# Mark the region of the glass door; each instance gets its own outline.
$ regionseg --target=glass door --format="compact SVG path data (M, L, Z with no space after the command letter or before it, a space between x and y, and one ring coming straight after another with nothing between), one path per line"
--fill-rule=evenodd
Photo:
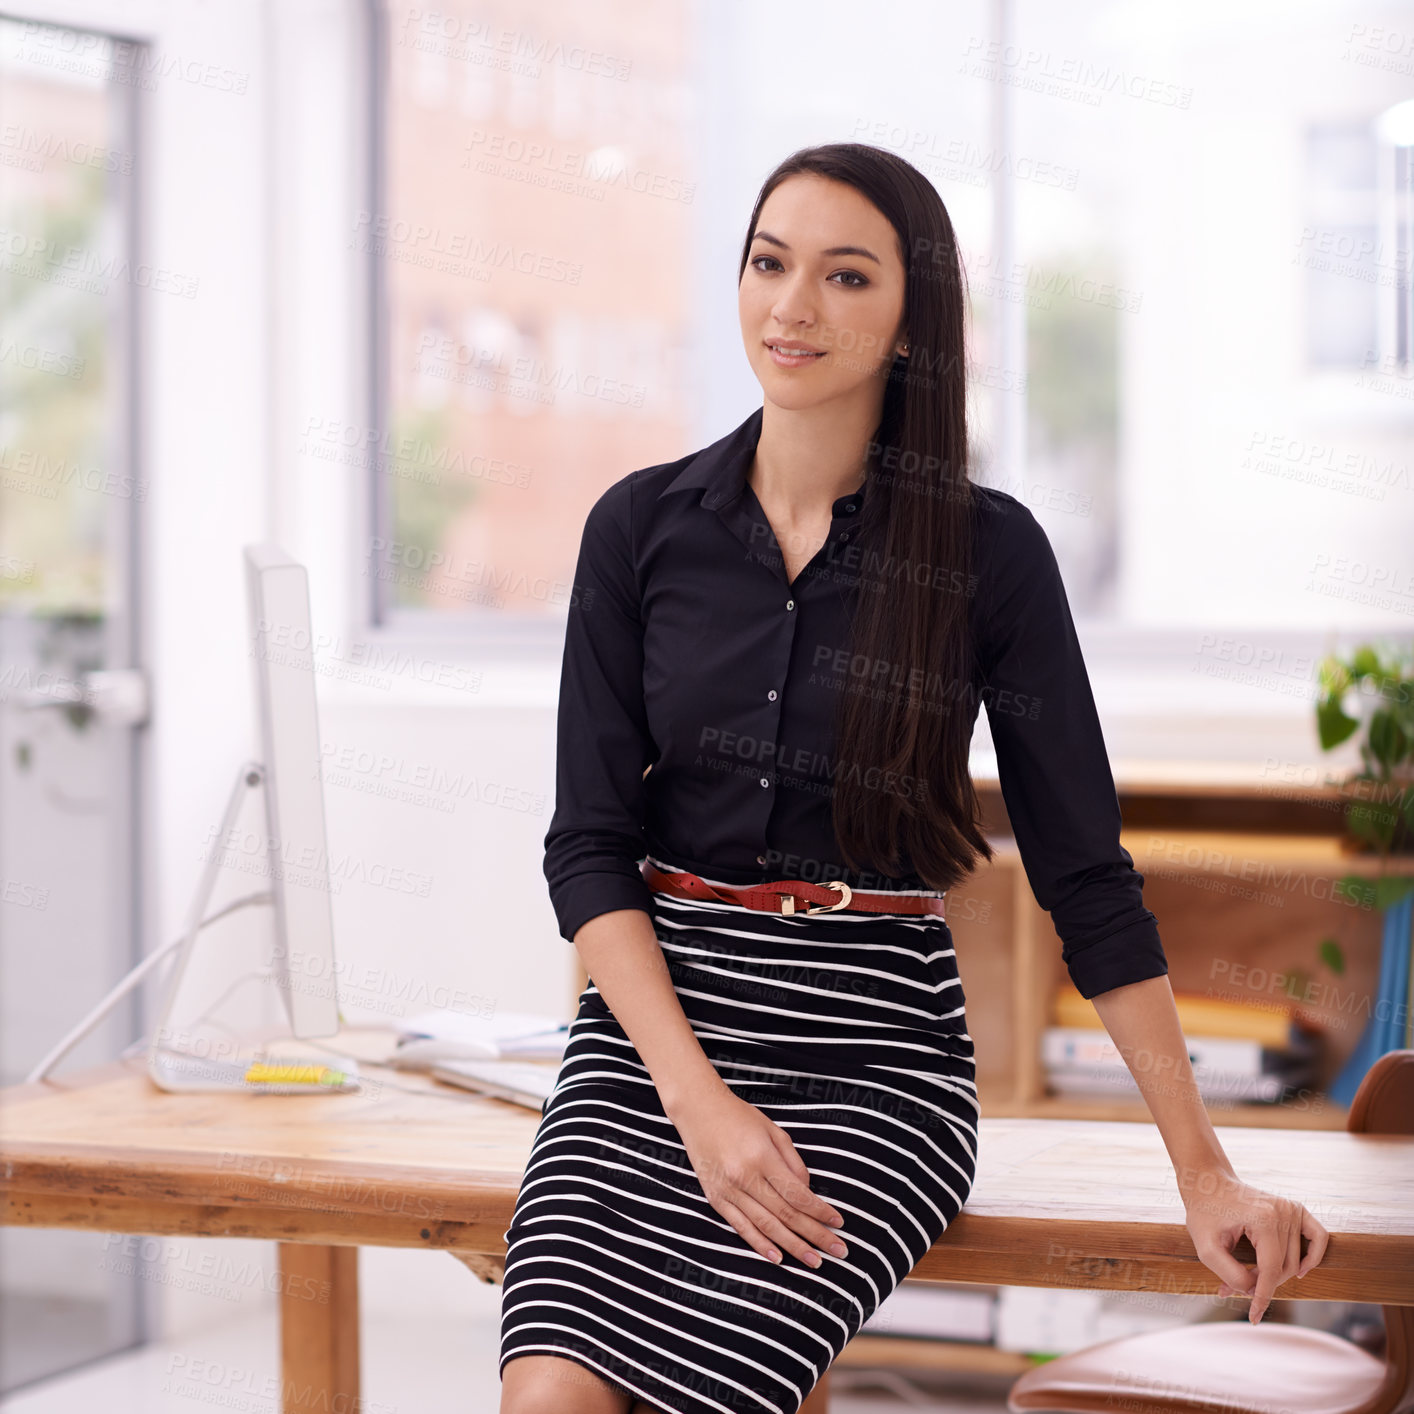
M142 177L134 110L141 87L131 67L136 48L93 33L0 18L0 466L0 1084L15 1085L138 959L136 751L146 711L135 611L136 546L147 494L134 444L135 311L147 279L134 238L135 185ZM0 1228L0 1393L135 1344L143 1335L139 1277L127 1243L101 1233ZM136 1036L136 1011L122 1005L55 1069L55 1077L111 1059Z

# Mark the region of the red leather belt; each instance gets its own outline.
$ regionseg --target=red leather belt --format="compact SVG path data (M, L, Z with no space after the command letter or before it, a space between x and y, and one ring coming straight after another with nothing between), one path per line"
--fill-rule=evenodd
M882 913L945 916L945 896L852 890L843 880L816 885L802 880L776 880L748 886L712 885L690 871L676 870L668 874L645 859L640 870L651 889L678 897L697 900L717 900L738 904L749 909L788 916L820 913L845 909Z

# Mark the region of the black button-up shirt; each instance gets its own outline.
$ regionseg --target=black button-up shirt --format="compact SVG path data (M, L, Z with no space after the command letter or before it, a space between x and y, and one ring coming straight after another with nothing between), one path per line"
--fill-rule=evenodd
M592 506L585 523L566 630L558 711L556 803L545 841L544 871L561 935L571 942L581 925L605 911L653 906L638 864L645 856L731 885L794 877L876 891L928 888L915 873L892 877L848 869L839 861L831 818L834 706L851 675L846 653L859 555L851 550L868 486L834 501L830 533L815 558L790 582L771 526L747 478L763 422L759 407L736 430L679 461L635 471L610 486ZM976 583L967 596L976 658L971 720L986 702L1002 793L1028 879L1039 904L1050 912L1072 980L1086 997L1168 971L1154 915L1142 904L1142 878L1119 840L1121 815L1095 703L1057 562L1041 525L1021 501L977 485Z

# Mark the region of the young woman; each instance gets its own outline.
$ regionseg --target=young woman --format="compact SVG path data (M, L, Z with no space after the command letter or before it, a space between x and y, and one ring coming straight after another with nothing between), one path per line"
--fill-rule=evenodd
M555 812L546 839L545 872L561 933L579 948L590 975L507 1233L501 1353L502 1413L796 1412L841 1349L931 1247L968 1199L978 1166L976 1069L944 896L990 853L967 766L978 708L986 703L1008 813L1035 896L1055 921L1068 971L1134 1069L1175 1166L1197 1255L1260 1316L1277 1284L1321 1261L1327 1233L1300 1204L1239 1183L1195 1089L1154 918L1120 834L1121 817L1096 710L1056 561L1042 528L1021 501L968 479L963 271L949 215L928 180L893 153L855 143L797 151L767 178L751 216L737 295L744 344L764 405L705 450L621 478L593 504L585 525L563 655ZM1257 1248L1256 1277L1227 1250L1244 1230Z

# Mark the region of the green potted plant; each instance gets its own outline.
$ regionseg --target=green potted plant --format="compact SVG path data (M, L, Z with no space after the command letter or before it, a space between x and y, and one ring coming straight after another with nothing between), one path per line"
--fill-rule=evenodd
M1358 647L1348 660L1330 654L1319 663L1316 714L1320 746L1327 751L1345 743L1364 727L1359 744L1362 768L1346 778L1353 795L1346 806L1346 844L1352 853L1377 854L1380 864L1375 875L1347 875L1338 880L1337 892L1363 905L1379 908L1384 914L1380 975L1367 1024L1352 1055L1329 1089L1332 1100L1348 1105L1370 1065L1381 1055L1410 1044L1411 958L1411 921L1414 917L1414 649L1391 648L1386 652L1369 644ZM1353 692L1355 714L1348 710Z
M1346 710L1350 693L1358 694L1357 710L1367 707L1363 715L1364 734L1359 746L1363 767L1346 778L1354 793L1346 808L1347 843L1353 852L1377 853L1386 867L1398 855L1414 855L1414 650L1392 649L1386 659L1375 646L1363 645L1347 661L1330 654L1318 667L1320 690L1315 708L1321 749L1328 751L1347 742L1362 726L1362 718ZM1414 892L1414 871L1390 872L1386 868L1374 877L1351 875L1340 880L1341 891L1350 898L1385 909Z

